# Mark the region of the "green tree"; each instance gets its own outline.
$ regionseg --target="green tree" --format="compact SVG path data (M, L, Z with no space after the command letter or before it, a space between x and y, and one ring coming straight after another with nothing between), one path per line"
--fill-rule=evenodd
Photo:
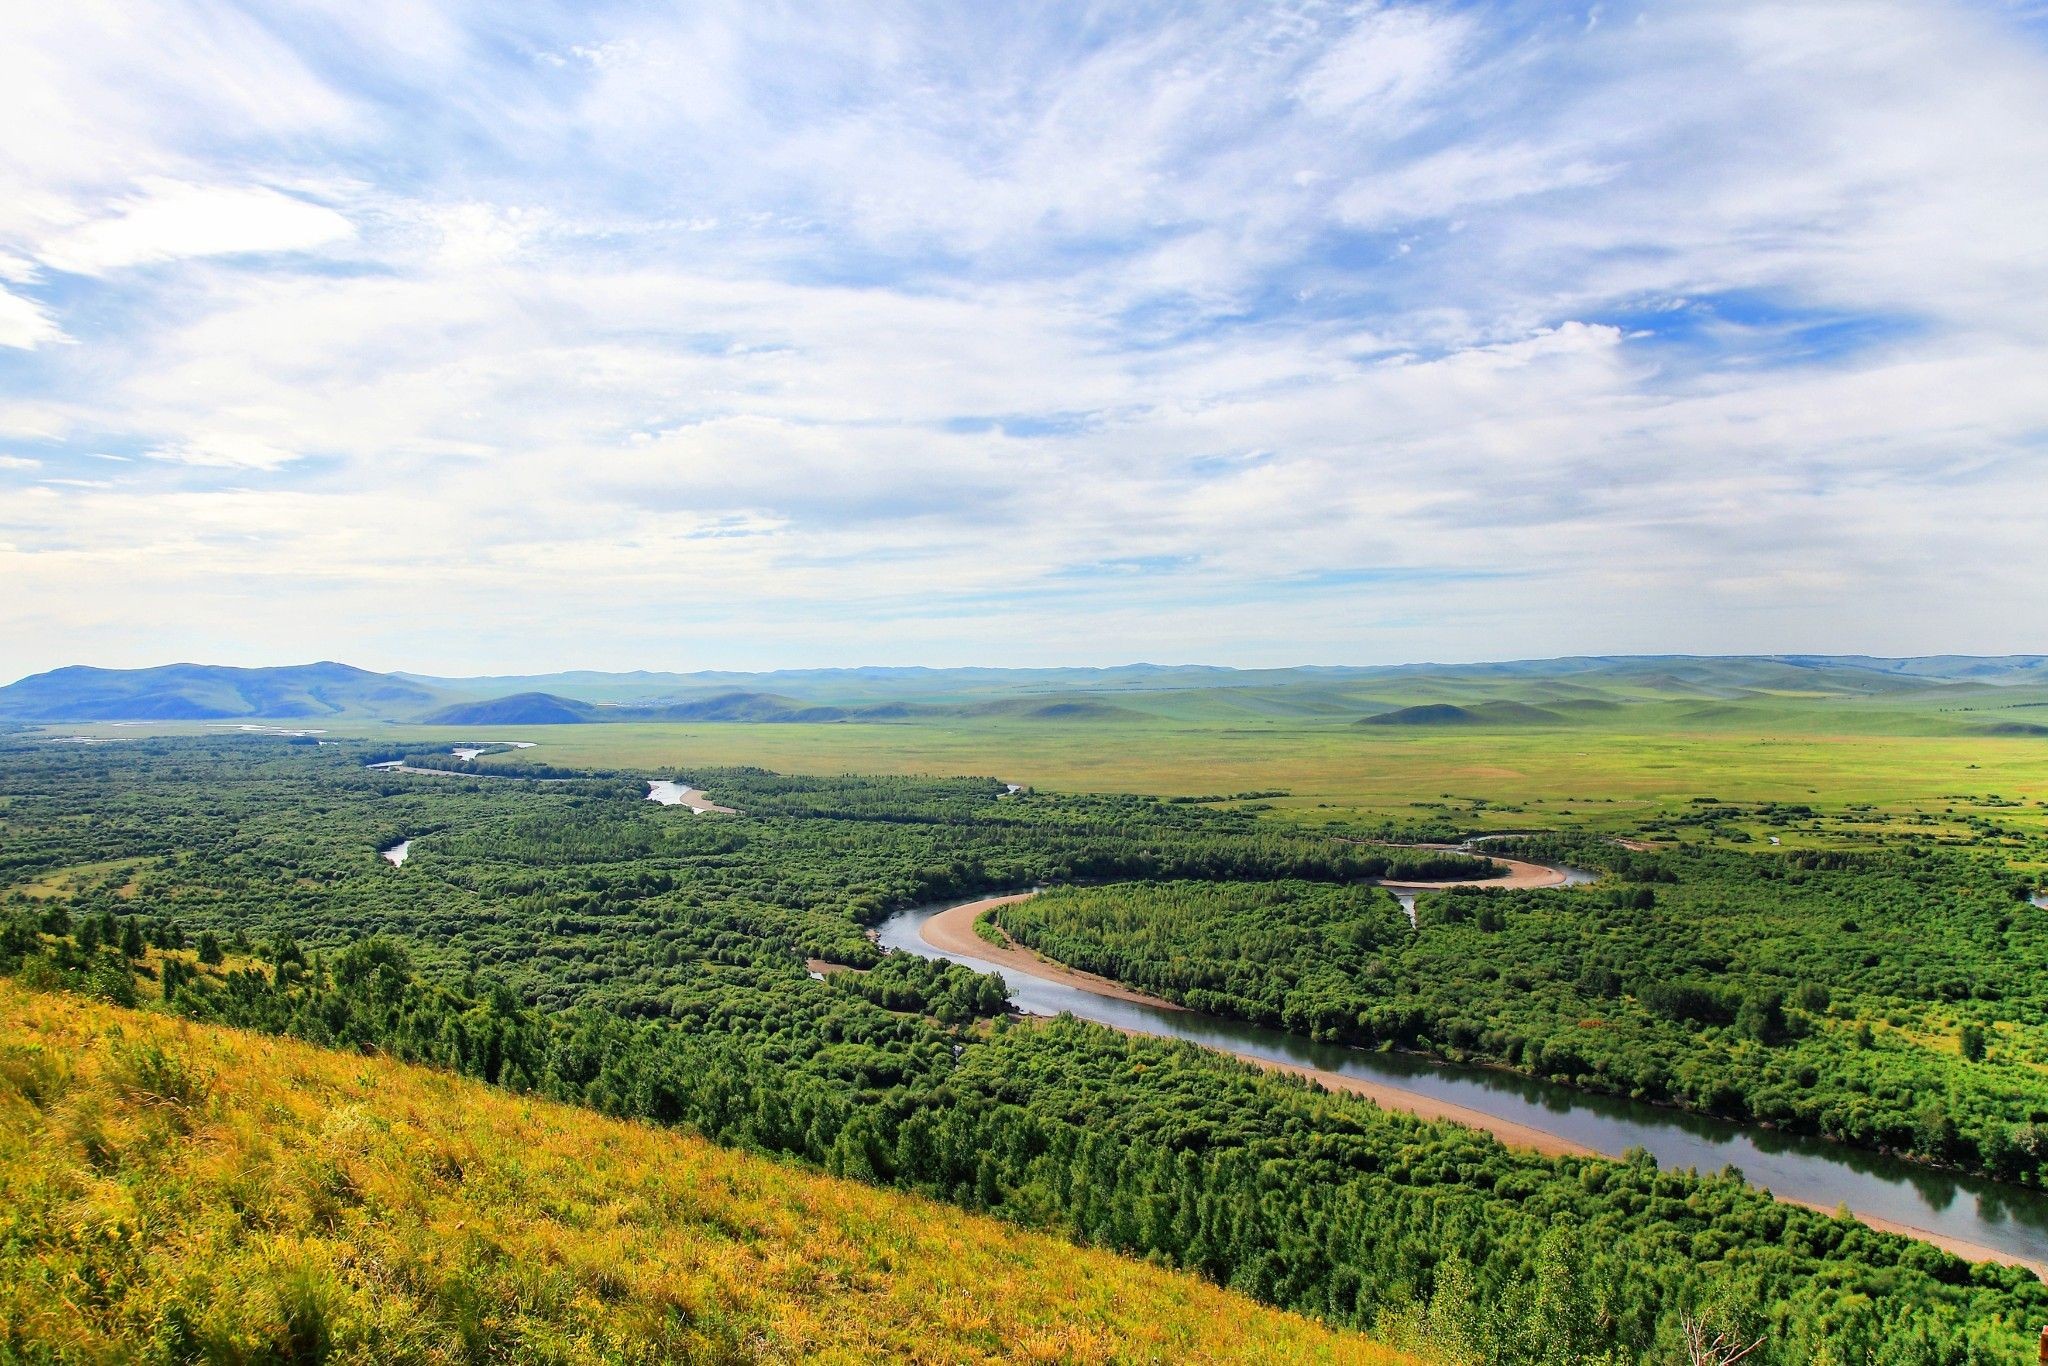
M1986 1054L1986 1035L1983 1027L1973 1021L1962 1025L1959 1035L1960 1050L1963 1057L1972 1062L1981 1062Z
M1744 1000L1737 1014L1737 1027L1766 1046L1779 1043L1786 1037L1787 1027L1782 995L1775 990L1765 989L1750 993Z

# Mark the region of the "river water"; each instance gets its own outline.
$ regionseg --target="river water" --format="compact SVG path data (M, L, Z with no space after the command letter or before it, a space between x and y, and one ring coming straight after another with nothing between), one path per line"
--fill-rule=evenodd
M684 805L697 814L715 813L737 814L733 808L713 803L706 793L679 781L646 779L649 790L646 799L665 805Z
M402 866L409 855L411 840L407 839L389 848L379 851L381 857L389 862L395 867Z
M1814 1138L1778 1133L1618 1098L1592 1094L1495 1070L1436 1063L1414 1056L1326 1044L1256 1025L1109 998L1077 986L1034 977L962 955L941 953L921 938L921 925L947 907L940 904L899 912L877 928L877 940L887 948L1004 974L1014 1008L1033 1015L1070 1014L1120 1029L1200 1044L1214 1049L1371 1081L1537 1129L1615 1158L1639 1146L1667 1169L1694 1168L1707 1173L1733 1165L1749 1182L1782 1198L1833 1209L1842 1204L1862 1215L1967 1242L2037 1264L2048 1262L2048 1195L1944 1172Z
M1413 927L1418 926L1418 896L1431 889L1417 884L1403 884L1389 883L1384 885L1399 903ZM1570 886L1586 884L1597 880L1598 873L1567 865L1544 865L1563 875L1563 885ZM1462 846L1461 852L1484 853L1483 848L1478 847L1486 836Z

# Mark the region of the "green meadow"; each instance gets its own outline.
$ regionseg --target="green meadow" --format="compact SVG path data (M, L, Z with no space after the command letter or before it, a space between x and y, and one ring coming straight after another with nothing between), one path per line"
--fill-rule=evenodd
M566 766L687 773L693 767L753 765L795 773L984 774L1042 789L1226 797L1245 792L1294 820L1414 823L1444 816L1472 828L1574 827L1623 834L1660 831L1714 799L1726 808L1810 805L1814 821L1771 820L1724 808L1713 830L1693 823L1692 834L1801 843L1836 841L1875 821L1912 820L1947 835L2038 837L2048 796L2048 738L1988 733L1954 709L1819 696L1699 704L1652 701L1623 705L1569 724L1371 725L1356 716L1256 715L1257 700L1210 690L1118 701L1054 719L956 716L817 724L710 722L456 728L342 721L329 734L385 740L418 752L467 740L523 740L536 748L486 757L486 765L534 759ZM63 727L63 732L105 737L204 731L203 725Z

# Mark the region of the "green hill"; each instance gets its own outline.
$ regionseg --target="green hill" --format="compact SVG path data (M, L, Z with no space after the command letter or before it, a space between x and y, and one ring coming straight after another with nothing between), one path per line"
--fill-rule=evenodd
M1435 703L1408 706L1362 718L1356 724L1378 726L1441 727L1559 725L1570 724L1569 718L1559 712L1515 701L1497 700L1466 705Z
M425 724L494 726L580 724L596 719L597 708L586 703L545 693L531 692L473 702L455 703L418 719Z
M409 718L450 699L449 693L405 679L331 661L305 665L249 669L183 663L129 671L75 665L35 675L0 689L0 717L22 721L159 720L195 721L252 718L311 721L345 718Z
M271 668L233 668L185 663L130 671L71 665L0 687L0 724L113 721L167 722L344 720L503 725L615 722L823 723L922 720L1167 720L1215 724L1290 720L1341 724L1366 712L1374 726L1527 726L1659 720L1639 709L1734 706L1752 713L1824 707L1855 729L1970 734L1961 712L2006 709L2048 696L2048 659L2037 656L1888 659L1824 656L1616 656L1451 665L1261 669L1136 665L1097 669L835 669L679 674L586 672L464 679L376 673L333 662ZM1714 723L1715 712L1670 717Z
M846 708L813 705L780 695L742 690L733 690L661 705L623 705L609 710L615 719L646 721L698 721L788 723L822 723L846 719L851 713Z

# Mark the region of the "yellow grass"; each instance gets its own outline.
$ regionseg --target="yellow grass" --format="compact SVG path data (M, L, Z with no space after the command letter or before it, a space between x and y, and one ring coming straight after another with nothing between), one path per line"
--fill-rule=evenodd
M138 879L140 871L157 860L151 859L115 859L54 869L16 889L33 899L45 899L79 893L117 870L124 874L124 881L112 890L123 899L132 898L138 889Z
M1310 1361L1392 1363L1411 1359L1166 1270L1013 1229L933 1203L829 1178L663 1131L510 1095L434 1072L0 985L0 1358L411 1361Z

